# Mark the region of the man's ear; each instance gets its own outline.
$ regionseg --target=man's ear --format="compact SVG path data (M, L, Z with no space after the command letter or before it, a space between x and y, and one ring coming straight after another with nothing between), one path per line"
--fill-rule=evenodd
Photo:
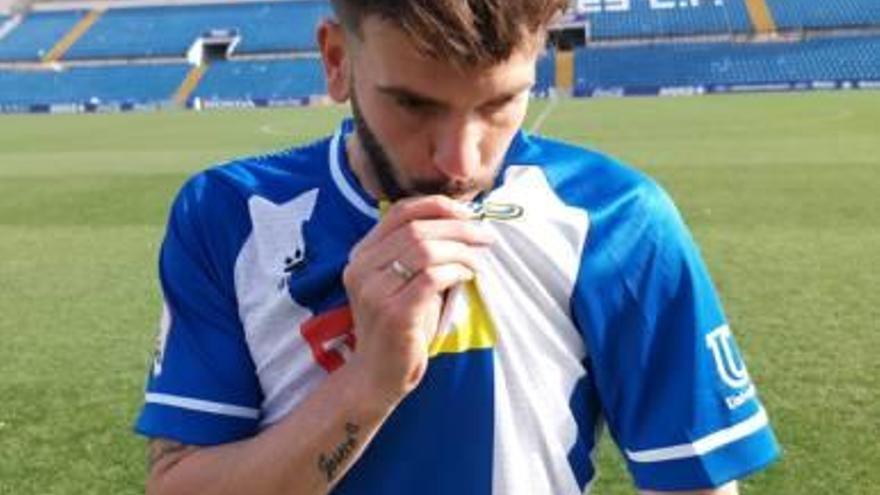
M340 103L347 101L350 95L350 55L346 39L346 33L343 27L336 20L324 20L318 28L317 39L323 63L328 93L331 98Z

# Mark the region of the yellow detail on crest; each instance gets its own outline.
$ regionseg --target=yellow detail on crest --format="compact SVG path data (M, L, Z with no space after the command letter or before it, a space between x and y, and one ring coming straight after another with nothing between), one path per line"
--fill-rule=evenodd
M474 280L464 284L464 294L467 304L467 315L452 320L452 328L436 336L429 346L429 357L434 357L440 354L462 353L471 350L488 349L494 347L497 341L497 333L476 286ZM455 300L450 302L455 305Z

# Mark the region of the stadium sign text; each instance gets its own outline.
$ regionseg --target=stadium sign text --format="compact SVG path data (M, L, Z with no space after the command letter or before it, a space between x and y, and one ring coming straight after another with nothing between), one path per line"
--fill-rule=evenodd
M633 2L638 0L577 0L575 7L575 14L586 14L608 12L627 12L633 10ZM724 6L724 0L640 0L647 3L647 7L652 10L664 10L696 8L706 6L711 6L720 7Z

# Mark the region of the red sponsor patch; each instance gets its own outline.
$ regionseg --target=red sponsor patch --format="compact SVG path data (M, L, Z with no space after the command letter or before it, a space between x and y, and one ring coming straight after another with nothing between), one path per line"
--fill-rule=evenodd
M355 350L356 340L353 330L353 319L349 305L314 316L301 326L301 334L309 345L315 361L328 372L333 372L345 363L346 348L350 351Z

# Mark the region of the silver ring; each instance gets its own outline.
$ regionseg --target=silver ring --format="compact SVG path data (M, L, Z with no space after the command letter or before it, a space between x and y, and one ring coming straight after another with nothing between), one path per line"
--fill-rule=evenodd
M415 277L416 273L411 269L398 260L394 260L391 264L390 267L393 272L407 282L411 280Z

